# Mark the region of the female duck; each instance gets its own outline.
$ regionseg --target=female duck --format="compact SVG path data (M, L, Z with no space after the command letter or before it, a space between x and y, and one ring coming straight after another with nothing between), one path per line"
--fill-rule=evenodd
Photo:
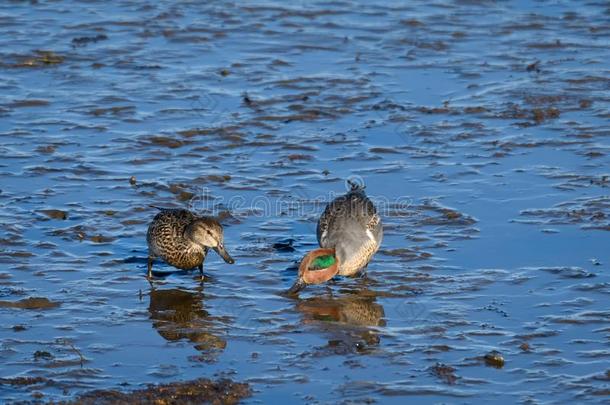
M363 186L347 181L351 188L348 193L332 201L326 208L318 222L317 231L317 238L321 248L309 252L303 259L299 268L299 277L288 293L296 293L309 284L323 283L336 275L353 276L365 268L379 248L383 237L383 232L381 220L372 201L366 195Z
M223 241L223 229L221 224L211 217L199 217L187 210L181 209L162 209L154 218L148 229L147 235L148 251L148 279L152 278L152 270L153 260L158 257L162 259L169 264L180 269L188 270L198 267L203 279L203 264L209 248L215 250L229 265L235 262L225 249Z

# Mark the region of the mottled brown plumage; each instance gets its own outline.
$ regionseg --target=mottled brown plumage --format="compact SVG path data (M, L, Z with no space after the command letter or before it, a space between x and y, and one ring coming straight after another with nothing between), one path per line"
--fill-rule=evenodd
M223 228L215 219L208 217L201 217L183 209L163 209L154 218L148 229L147 240L149 253L148 264L148 277L152 277L152 263L155 258L160 258L174 267L187 270L198 267L203 276L203 264L209 248L214 249L228 263L232 264L234 261L226 251L223 242Z

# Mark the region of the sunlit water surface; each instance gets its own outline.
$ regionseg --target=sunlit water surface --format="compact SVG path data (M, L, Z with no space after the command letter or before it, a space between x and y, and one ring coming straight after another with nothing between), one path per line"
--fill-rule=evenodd
M610 394L610 238L610 125L610 8L606 1L424 1L400 3L331 1L267 2L113 1L8 1L0 3L0 400L66 400L91 389L108 388L130 391L150 384L206 377L226 377L251 384L254 404L285 397L300 402L360 402L475 403L491 398L504 402L538 403L605 402ZM344 192L348 176L362 177L384 220L385 238L364 279L338 279L329 285L310 287L297 300L280 295L293 283L299 258L316 246L315 221L330 198ZM212 252L204 264L211 279L200 285L194 272L162 273L152 287L146 280L146 226L157 211L149 205L188 208L221 216L227 248L238 262L231 267ZM503 368L484 357L495 349L504 359ZM170 267L158 262L158 271L169 272Z

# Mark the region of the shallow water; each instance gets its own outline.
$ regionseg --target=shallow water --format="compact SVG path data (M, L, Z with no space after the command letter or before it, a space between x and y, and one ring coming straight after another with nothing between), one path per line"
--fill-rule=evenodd
M437 1L387 5L383 2L217 2L208 6L189 1L117 2L112 6L94 1L12 1L0 3L0 228L0 397L2 401L69 399L92 389L109 388L131 391L155 383L220 376L251 384L254 394L246 403L265 403L285 396L299 402L404 402L405 397L424 403L470 403L493 397L499 401L528 403L605 402L610 394L610 261L609 80L610 10L607 2L539 2ZM363 279L337 279L332 284L308 288L297 300L280 295L294 282L298 260L316 245L315 225L326 201L345 191L345 178L363 178L384 219L385 240ZM238 262L231 267L212 252L204 264L211 279L199 286L196 272L163 273L152 287L146 280L146 226L157 210L149 206L188 207L222 217L227 249ZM495 349L503 355L503 366L484 357Z

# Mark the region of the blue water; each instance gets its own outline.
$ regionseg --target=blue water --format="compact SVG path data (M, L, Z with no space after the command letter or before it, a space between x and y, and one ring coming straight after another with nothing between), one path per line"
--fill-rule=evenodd
M604 403L609 395L610 195L609 151L608 6L605 2L473 2L442 0L431 2L224 2L80 2L66 1L0 3L0 398L3 402L68 400L92 389L136 390L152 383L223 377L250 384L254 394L244 402L265 403L287 399L297 402L470 403L491 399L509 403ZM299 258L316 246L315 224L327 201L345 192L345 178L361 178L383 217L385 239L363 279L338 279L327 285L310 287L295 300L281 295L294 281ZM149 205L188 208L222 217L227 248L237 263L230 267L212 252L204 263L210 279L201 287L194 274L156 265L165 274L151 286L146 279L146 228L156 211ZM26 297L45 297L60 305L47 309L14 309ZM483 357L494 349L506 360L502 368L491 367ZM43 377L42 383L18 385L15 377ZM293 252L273 247L292 239ZM46 210L63 210L65 220Z

